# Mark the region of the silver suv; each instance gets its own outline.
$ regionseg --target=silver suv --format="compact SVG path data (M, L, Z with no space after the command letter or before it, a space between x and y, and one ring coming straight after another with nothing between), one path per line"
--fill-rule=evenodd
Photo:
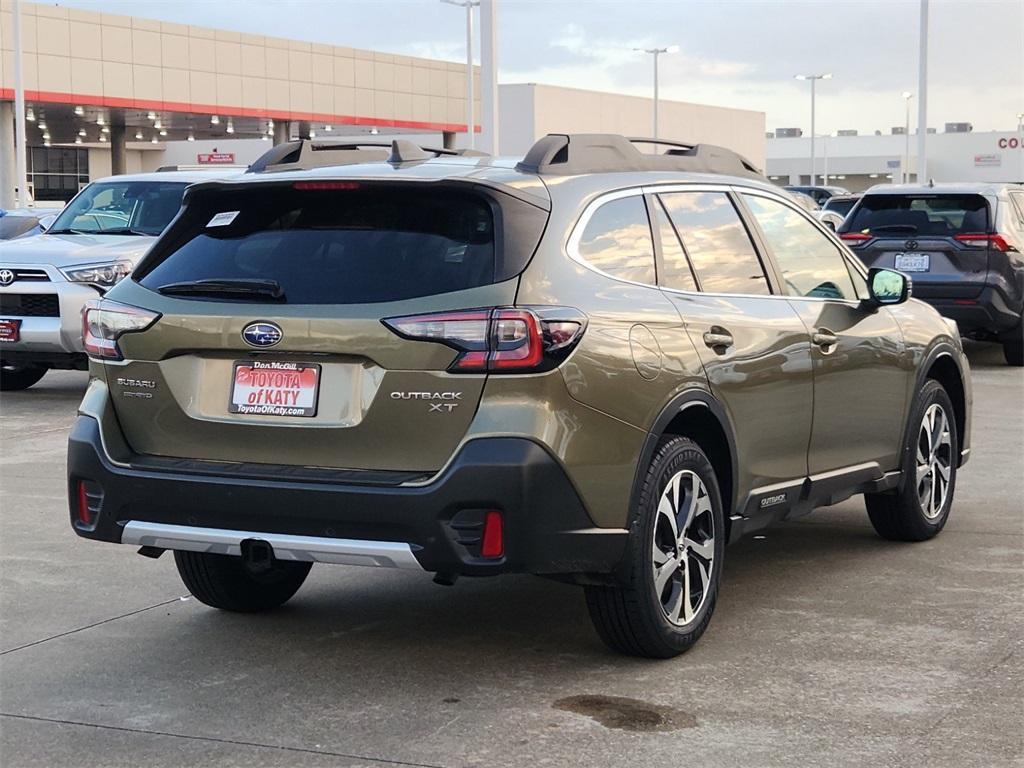
M50 368L87 368L87 360L82 343L81 310L87 301L97 298L128 274L178 212L187 185L226 176L225 171L171 171L115 176L89 184L64 208L44 234L29 238L0 242L0 385L3 391L26 389L40 380Z

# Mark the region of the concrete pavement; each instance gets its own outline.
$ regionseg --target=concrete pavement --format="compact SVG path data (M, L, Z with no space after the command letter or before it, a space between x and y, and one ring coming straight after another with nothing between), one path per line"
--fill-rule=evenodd
M459 581L454 588L438 587L425 575L318 565L299 594L281 611L256 617L219 613L188 598L168 555L156 562L135 555L132 549L79 540L68 527L64 483L65 438L86 380L82 373L51 373L31 391L3 394L0 455L0 763L6 766L610 766L664 765L737 766L1006 766L1023 764L1024 644L1024 372L1004 366L997 347L972 345L975 385L974 456L959 477L955 507L946 531L932 542L910 545L885 542L874 535L859 498L777 526L728 550L724 585L713 624L693 652L659 663L618 657L605 650L592 630L578 588L530 577Z

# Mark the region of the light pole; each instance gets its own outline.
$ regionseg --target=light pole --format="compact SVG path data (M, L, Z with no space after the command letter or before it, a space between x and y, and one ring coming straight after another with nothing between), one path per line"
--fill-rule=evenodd
M467 49L466 72L466 114L469 148L475 148L474 101L473 41L473 8L480 5L479 0L442 0L443 3L464 7L466 11L466 43Z
M919 36L919 73L918 96L918 117L917 124L918 128L917 147L917 183L927 183L928 178L927 138L927 95L928 31L928 0L921 0L919 20L920 27Z
M909 169L910 153L910 103L913 97L912 93L908 91L904 91L901 95L905 102L906 107L905 128L905 154L902 174L904 183L910 183L910 173Z
M659 56L662 54L671 54L679 51L679 46L675 45L671 45L663 48L635 48L632 50L653 55L653 134L652 138L658 138L658 125L659 77Z
M794 76L795 79L804 81L809 80L811 83L811 128L810 132L811 136L810 157L810 185L815 186L815 109L816 81L831 79L832 73L825 73L823 74L798 74Z

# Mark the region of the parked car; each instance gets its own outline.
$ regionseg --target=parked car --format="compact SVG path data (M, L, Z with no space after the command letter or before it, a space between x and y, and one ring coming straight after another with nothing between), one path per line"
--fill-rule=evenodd
M191 183L223 176L224 171L150 173L115 176L89 184L59 213L45 232L31 238L0 241L0 390L20 390L34 385L52 368L87 368L87 358L82 344L81 309L88 300L97 298L126 275L179 210L184 189Z
M70 524L84 538L132 545L151 558L171 549L184 584L200 602L233 612L270 610L294 596L315 561L425 571L445 585L459 577L528 572L582 585L596 630L612 649L641 656L670 657L692 646L708 626L718 597L726 543L772 522L864 493L872 525L885 538L916 542L937 535L950 515L958 469L970 453L971 392L968 365L953 325L910 295L910 281L898 271L864 268L834 236L736 154L718 147L669 144L670 154L642 154L621 135L545 136L521 159L427 158L398 141L387 163L265 174L195 185L185 195L183 210L131 275L85 309L86 341L93 377L68 442Z
M879 185L868 190L840 228L842 238L868 267L896 268L913 276L915 295L956 321L963 336L1002 343L1007 363L1018 367L1024 364L1024 184L966 183L926 185Z
M23 209L0 209L0 241L4 241L29 236L40 233L45 228L39 222L53 215L53 212L45 209L25 208Z
M834 195L825 200L822 206L822 210L833 212L838 214L843 217L847 216L861 196L858 192L857 194L850 194Z
M838 195L845 195L850 194L848 190L844 188L836 186L822 186L790 185L783 188L786 190L806 195L812 198L818 206L823 206L826 201L833 196Z

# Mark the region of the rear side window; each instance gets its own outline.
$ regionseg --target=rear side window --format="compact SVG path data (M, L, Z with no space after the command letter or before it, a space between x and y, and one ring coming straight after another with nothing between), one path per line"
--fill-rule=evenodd
M652 285L656 282L655 276L653 242L645 202L639 194L607 202L600 206L591 217L584 230L578 246L579 255L595 268L616 278Z
M489 284L496 280L496 210L487 199L472 193L446 189L418 190L398 188L307 190L261 185L257 188L206 195L188 208L189 224L160 243L166 254L152 266L144 263L141 284L155 290L172 283L217 279L277 281L290 304L343 304L394 301L461 290Z
M668 288L692 292L698 289L688 260L672 224L660 201L653 203L652 218L655 223L654 228L660 239L662 262L659 268L659 284Z
M743 195L744 199L761 230L779 268L787 295L834 299L857 300L858 296L845 261L837 247L809 221L794 210L776 201L753 195Z
M876 235L952 236L963 233L981 233L989 231L990 218L988 201L982 196L974 194L875 194L863 196L859 207L842 227L843 231L868 233Z
M693 266L702 291L714 293L768 295L770 291L764 271L748 233L730 199L723 192L680 192L660 195Z
M826 210L833 211L845 217L852 209L856 202L856 199L837 199L834 197L825 202L824 209Z

